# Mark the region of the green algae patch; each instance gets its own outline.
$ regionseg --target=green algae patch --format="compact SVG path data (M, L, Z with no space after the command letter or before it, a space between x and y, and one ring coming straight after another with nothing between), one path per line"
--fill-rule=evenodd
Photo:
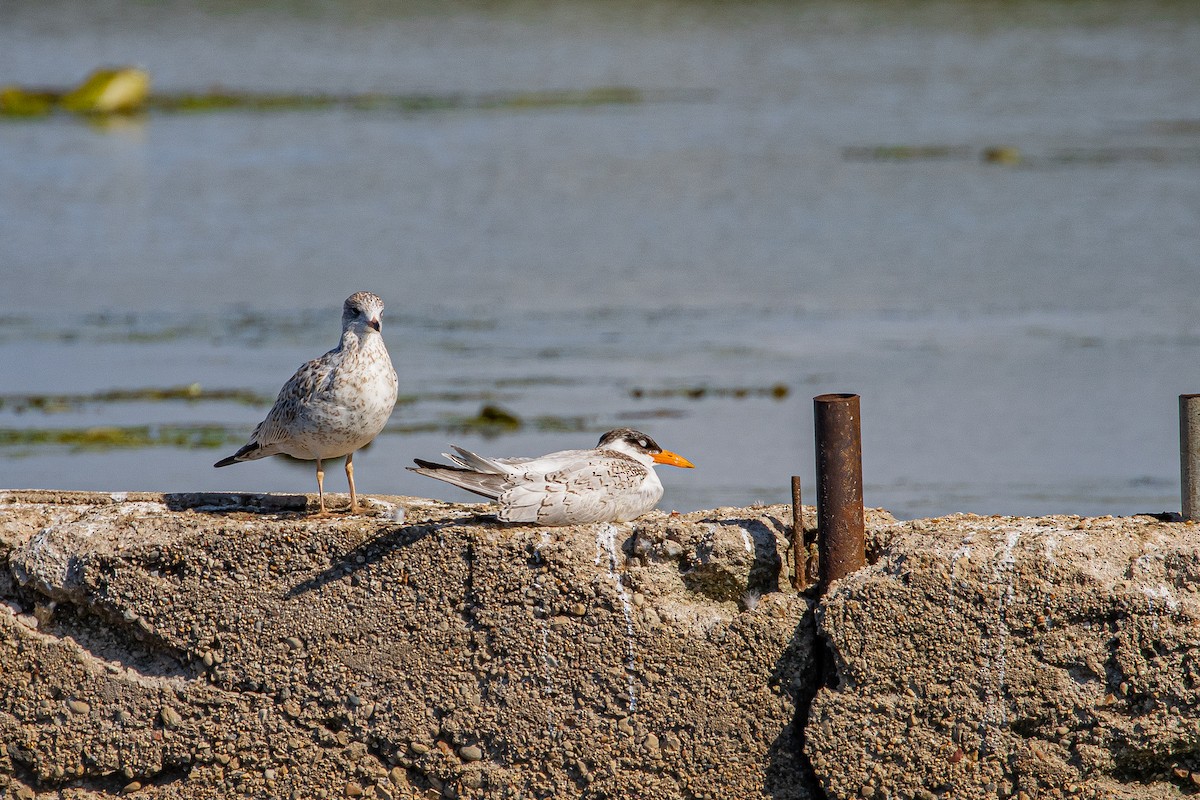
M0 115L19 118L41 117L49 114L53 109L56 97L50 93L25 90L20 87L9 85L0 88Z
M715 387L703 385L650 389L635 387L630 390L630 395L633 399L662 398L680 398L692 400L699 400L709 398L730 398L734 399L767 398L782 400L790 395L790 389L786 384L778 383L768 386L751 387L747 386L723 387Z
M16 118L44 117L58 111L91 117L126 116L143 112L162 113L214 113L236 111L263 112L296 112L333 109L370 112L395 112L408 113L473 109L516 110L634 104L645 102L645 93L633 87L615 86L557 90L500 92L478 94L382 93L346 94L314 93L266 93L218 89L202 92L150 93L151 77L146 71L132 67L98 68L76 87L63 89L34 89L13 85L0 87L0 116Z
M462 418L458 424L461 429L466 430L481 429L494 431L498 430L511 431L519 429L523 424L522 419L514 413L495 405L487 404L482 406L478 414L473 417Z
M582 416L542 415L526 420L501 408L485 406L478 414L471 416L449 416L436 420L399 422L394 420L388 424L381 435L407 435L437 433L449 436L459 434L476 434L491 438L527 429L532 429L541 432L565 432L602 431L608 428L599 427L594 418Z
M1192 146L1178 146L1073 147L1040 153L1028 153L1020 147L1011 144L993 145L977 149L969 146L932 144L928 145L875 145L846 147L842 149L843 160L854 162L915 163L945 161L980 162L985 164L1011 167L1040 168L1068 166L1087 166L1100 167L1123 164L1178 165L1190 166L1200 162L1200 148Z
M144 70L133 67L97 68L78 85L69 89L35 89L12 85L0 87L0 116L24 118L46 116L56 110L88 116L128 115L144 110L150 95L150 75Z
M317 110L348 105L348 99L326 95L234 93L222 91L198 94L155 95L148 104L151 110L172 113L196 113L229 111L233 110L263 112Z
M532 422L533 427L540 432L547 433L559 433L584 432L597 429L594 421L587 417L577 416L543 415L535 418Z
M855 146L843 148L842 153L844 159L848 161L894 161L899 162L941 160L960 160L971 159L974 155L973 149L965 146L932 144L933 145L889 145Z
M644 101L644 97L641 91L628 87L601 87L582 91L550 91L484 95L481 99L480 107L501 108L540 108L556 106L588 106L618 104L636 104Z
M492 93L476 95L459 93L443 94L386 94L264 93L223 91L154 95L148 99L147 106L152 110L168 112L199 112L241 110L265 112L319 110L331 108L365 111L423 112L468 109L534 109L561 106L587 106L640 103L644 100L642 91L629 87L604 87L586 90Z
M189 449L216 448L244 440L244 431L213 425L187 426L162 425L158 426L96 426L84 428L0 428L0 447L25 447L56 446L70 448L73 452L121 449L136 449L162 446Z
M210 401L233 402L256 406L268 405L275 399L243 389L206 389L197 383L182 386L159 388L116 389L88 394L28 394L0 395L0 409L16 412L39 411L43 413L59 413L76 410L86 405L110 403L187 401L192 402Z
M251 427L214 424L188 425L163 424L159 425L106 425L79 427L0 428L0 447L7 458L26 456L40 448L65 448L72 453L167 447L181 449L213 449L243 444L249 435ZM546 415L525 420L501 407L485 406L477 414L469 417L455 416L429 421L392 421L382 432L381 436L439 433L445 435L476 434L491 438L531 428L540 432L581 432L606 430L591 417Z
M1044 159L1049 165L1107 166L1121 164L1139 163L1155 165L1194 164L1200 163L1200 147L1144 147L1131 146L1127 147L1072 148L1055 151Z
M154 95L148 98L147 106L150 110L173 113L191 113L233 111L273 112L321 110L333 108L361 111L424 112L470 109L534 109L564 106L587 106L643 103L643 92L629 87L602 87L587 90L493 93L476 95L456 93L442 95L430 94L385 94L265 93L222 91Z

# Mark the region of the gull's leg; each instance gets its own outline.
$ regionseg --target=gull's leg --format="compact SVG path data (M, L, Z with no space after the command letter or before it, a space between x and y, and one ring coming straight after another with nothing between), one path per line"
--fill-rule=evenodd
M345 469L349 487L350 495L350 513L355 514L358 510L356 500L356 494L353 474L354 472L352 463L353 451L346 456Z
M325 516L327 513L323 498L323 487L324 473L322 459L318 458L316 461L316 474L318 486L319 498L319 513L315 516Z

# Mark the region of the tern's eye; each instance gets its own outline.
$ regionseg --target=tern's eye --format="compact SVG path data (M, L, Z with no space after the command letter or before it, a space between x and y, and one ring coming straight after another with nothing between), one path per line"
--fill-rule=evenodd
M648 448L648 442L644 439L640 439L639 438L638 443L641 448L646 449Z

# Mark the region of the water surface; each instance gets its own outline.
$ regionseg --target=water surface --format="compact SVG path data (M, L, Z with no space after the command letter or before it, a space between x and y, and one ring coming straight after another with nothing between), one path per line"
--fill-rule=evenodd
M467 97L625 87L637 101L401 111L337 109L160 114L102 125L65 117L0 123L0 450L0 486L117 490L312 490L312 466L277 459L215 471L210 464L235 449L295 367L336 344L340 300L362 288L387 301L384 331L405 396L384 436L355 460L361 489L467 500L468 495L404 471L413 456L434 457L450 443L510 456L592 443L606 428L632 424L697 463L696 471L662 469L668 509L786 500L789 474L812 482L811 396L834 390L862 394L866 500L905 517L949 513L1131 513L1178 508L1177 394L1200 391L1200 17L1189 3L840 3L563 3L377 6L369 3L181 4L13 2L0 11L0 83L69 86L99 64L136 63L151 71L157 92L224 90ZM35 432L100 429L145 429L142 447L35 442ZM241 399L87 399L93 392L193 386L248 394ZM526 423L515 430L469 424L485 404L505 408ZM32 395L86 396L40 409L19 401ZM986 151L1013 147L1017 164L988 163ZM342 491L344 478L331 466L326 485Z

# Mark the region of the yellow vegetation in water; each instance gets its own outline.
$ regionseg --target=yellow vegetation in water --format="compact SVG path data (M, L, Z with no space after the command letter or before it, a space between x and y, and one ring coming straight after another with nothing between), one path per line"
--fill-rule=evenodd
M96 115L126 114L144 110L149 97L150 77L146 71L131 67L97 69L75 88L65 91L60 90L28 89L13 85L0 87L0 115L19 117L34 117L47 115L57 108L79 114Z
M68 111L91 114L127 113L143 109L149 94L151 76L145 71L131 66L111 69L97 69L76 88L61 98L61 106Z

